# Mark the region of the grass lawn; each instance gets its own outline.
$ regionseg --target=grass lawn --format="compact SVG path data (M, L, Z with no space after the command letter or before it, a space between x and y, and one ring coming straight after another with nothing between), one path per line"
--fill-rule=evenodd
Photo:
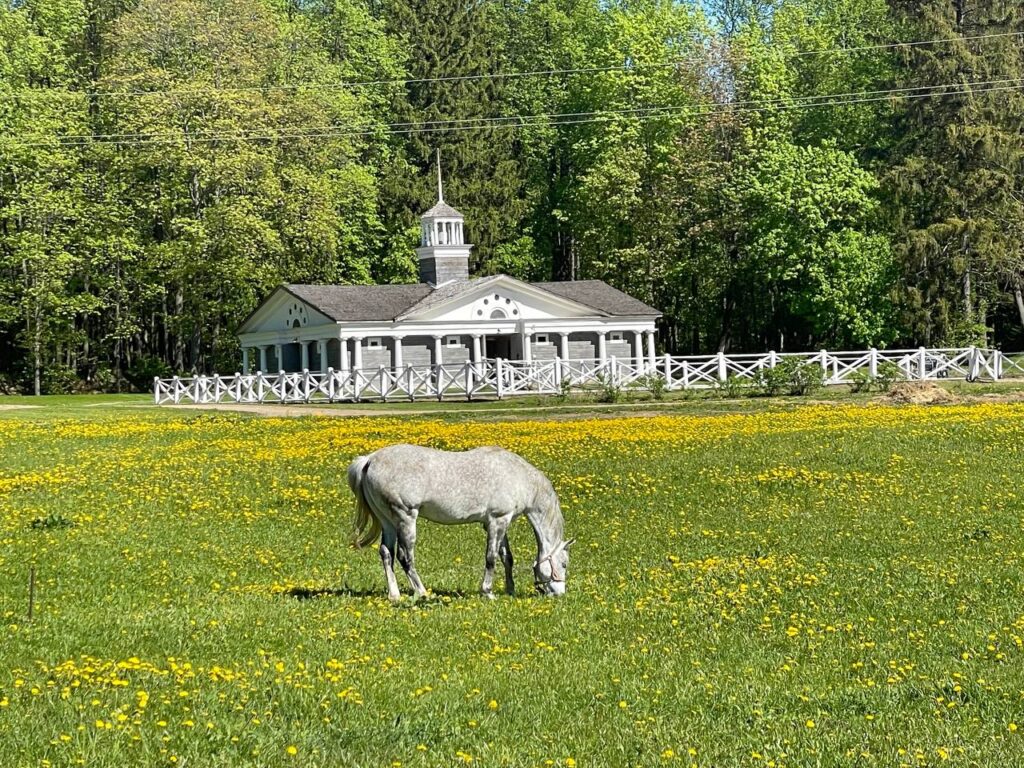
M891 408L852 400L783 409L764 404L730 413L698 414L696 406L666 416L543 421L437 416L272 419L139 407L146 399L54 401L40 409L0 411L0 764L7 766L662 766L1016 766L1024 762L1024 403ZM512 529L519 594L488 602L476 596L484 556L481 530L421 524L418 567L434 598L390 606L377 554L347 547L352 507L343 472L353 456L399 440L455 449L496 442L521 453L550 475L562 498L568 536L576 536L566 598L532 596L533 537L524 519ZM26 620L28 573L37 571L35 618Z

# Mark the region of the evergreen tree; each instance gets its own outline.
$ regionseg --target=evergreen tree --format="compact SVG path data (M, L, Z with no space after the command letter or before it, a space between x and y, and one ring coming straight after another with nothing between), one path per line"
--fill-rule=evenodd
M397 0L384 7L384 17L391 32L405 43L408 82L404 94L397 98L391 113L393 122L398 124L394 140L395 152L389 165L382 199L391 236L411 248L418 244L418 217L436 202L435 152L440 149L447 197L467 218L467 236L475 245L476 270L486 271L501 245L520 239L524 232L525 199L520 137L516 129L490 124L482 125L477 121L514 114L507 98L505 78L493 76L506 70L506 60L496 8L489 3L464 3L453 0Z
M1024 33L1024 7L1011 0L927 0L923 2L892 1L904 33L921 40L954 39L952 44L916 46L903 51L895 84L903 89L950 84L953 91L905 101L892 128L897 138L888 179L894 203L891 208L903 263L906 295L904 324L913 338L925 344L984 343L997 306L1010 306L1020 281L1020 247L1012 222L1021 221L1023 200L1020 178L1024 168L1024 96L1017 87L992 90L973 84L1024 77L1021 36L989 37L1007 32Z

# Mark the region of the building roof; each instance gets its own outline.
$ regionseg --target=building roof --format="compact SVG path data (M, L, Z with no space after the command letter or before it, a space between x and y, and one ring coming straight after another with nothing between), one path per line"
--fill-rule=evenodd
M429 284L371 285L311 285L287 284L284 288L335 321L391 321L434 291Z
M464 218L462 214L442 200L439 200L433 207L423 214L421 218Z
M609 315L662 315L660 311L600 280L581 280L579 281L537 282L530 284L535 287L587 306Z
M390 321L402 319L410 314L418 313L455 298L464 292L503 279L503 274L455 281L436 287L424 283L384 285L317 285L287 284L284 289L335 321ZM661 312L599 280L529 283L535 288L591 308L600 316L660 316Z

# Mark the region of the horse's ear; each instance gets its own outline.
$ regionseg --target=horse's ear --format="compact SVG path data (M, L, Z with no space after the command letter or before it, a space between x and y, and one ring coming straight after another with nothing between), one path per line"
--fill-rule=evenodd
M563 548L568 551L570 547L576 542L576 538L573 538L564 543Z

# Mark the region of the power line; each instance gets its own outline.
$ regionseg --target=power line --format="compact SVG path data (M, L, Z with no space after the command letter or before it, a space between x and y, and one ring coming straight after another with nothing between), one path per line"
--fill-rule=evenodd
M722 105L682 105L565 113L550 113L472 118L419 122L392 123L381 125L361 124L338 131L338 125L298 131L274 131L268 128L249 131L205 131L186 137L179 134L146 134L136 133L54 136L60 146L82 146L100 143L130 145L180 144L186 140L199 143L223 140L271 140L374 135L382 134L394 135L492 128L542 126L546 124L557 125L597 122L616 116L652 117L690 111L689 117L703 117L751 112L762 112L774 109L786 110L878 102L894 98L920 98L934 96L992 92L1020 87L1024 82L1024 78L1016 78L830 94L819 94L790 98L744 100ZM52 146L52 141L31 142L14 140L25 147Z
M533 77L622 71L629 72L646 69L659 69L702 63L706 60L696 57L689 57L661 63L635 64L623 64L600 67L538 70L515 72L424 78L386 79L332 83L306 82L268 86L186 89L107 91L72 91L53 89L25 89L15 92L0 93L0 100L19 98L25 96L53 95L73 97L128 98L155 96L193 96L201 94L262 93L299 90L330 91L388 85L395 86L432 83L450 83L491 79L515 79ZM1023 32L1005 32L961 37L887 43L874 45L800 51L792 55L799 58L834 54L845 55L857 53L963 42L969 42L1017 36L1024 36Z
M362 130L372 133L385 129L415 128L419 133L458 125L465 125L469 128L484 128L509 122L563 118L596 117L614 115L629 115L637 113L676 112L701 109L698 104L682 104L673 106L644 106L627 110L601 110L589 112L496 116L492 117L377 124L373 123L351 126L349 130ZM777 104L806 103L813 106L816 99L862 97L877 95L884 96L922 91L932 91L938 88L965 88L1019 82L1015 79L985 80L966 83L950 83L842 93L812 94L806 96L782 97L771 99L747 99L714 105L714 109L722 108L735 113L740 106L757 105L766 108ZM85 133L58 136L63 143L117 142L134 140L179 142L185 138L179 133ZM188 136L188 140L205 140L211 138L239 138L264 137L256 130L221 131L196 131ZM271 135L277 138L298 138L321 135L323 130L333 130L333 125L305 131L276 132ZM265 133L273 128L262 128Z

